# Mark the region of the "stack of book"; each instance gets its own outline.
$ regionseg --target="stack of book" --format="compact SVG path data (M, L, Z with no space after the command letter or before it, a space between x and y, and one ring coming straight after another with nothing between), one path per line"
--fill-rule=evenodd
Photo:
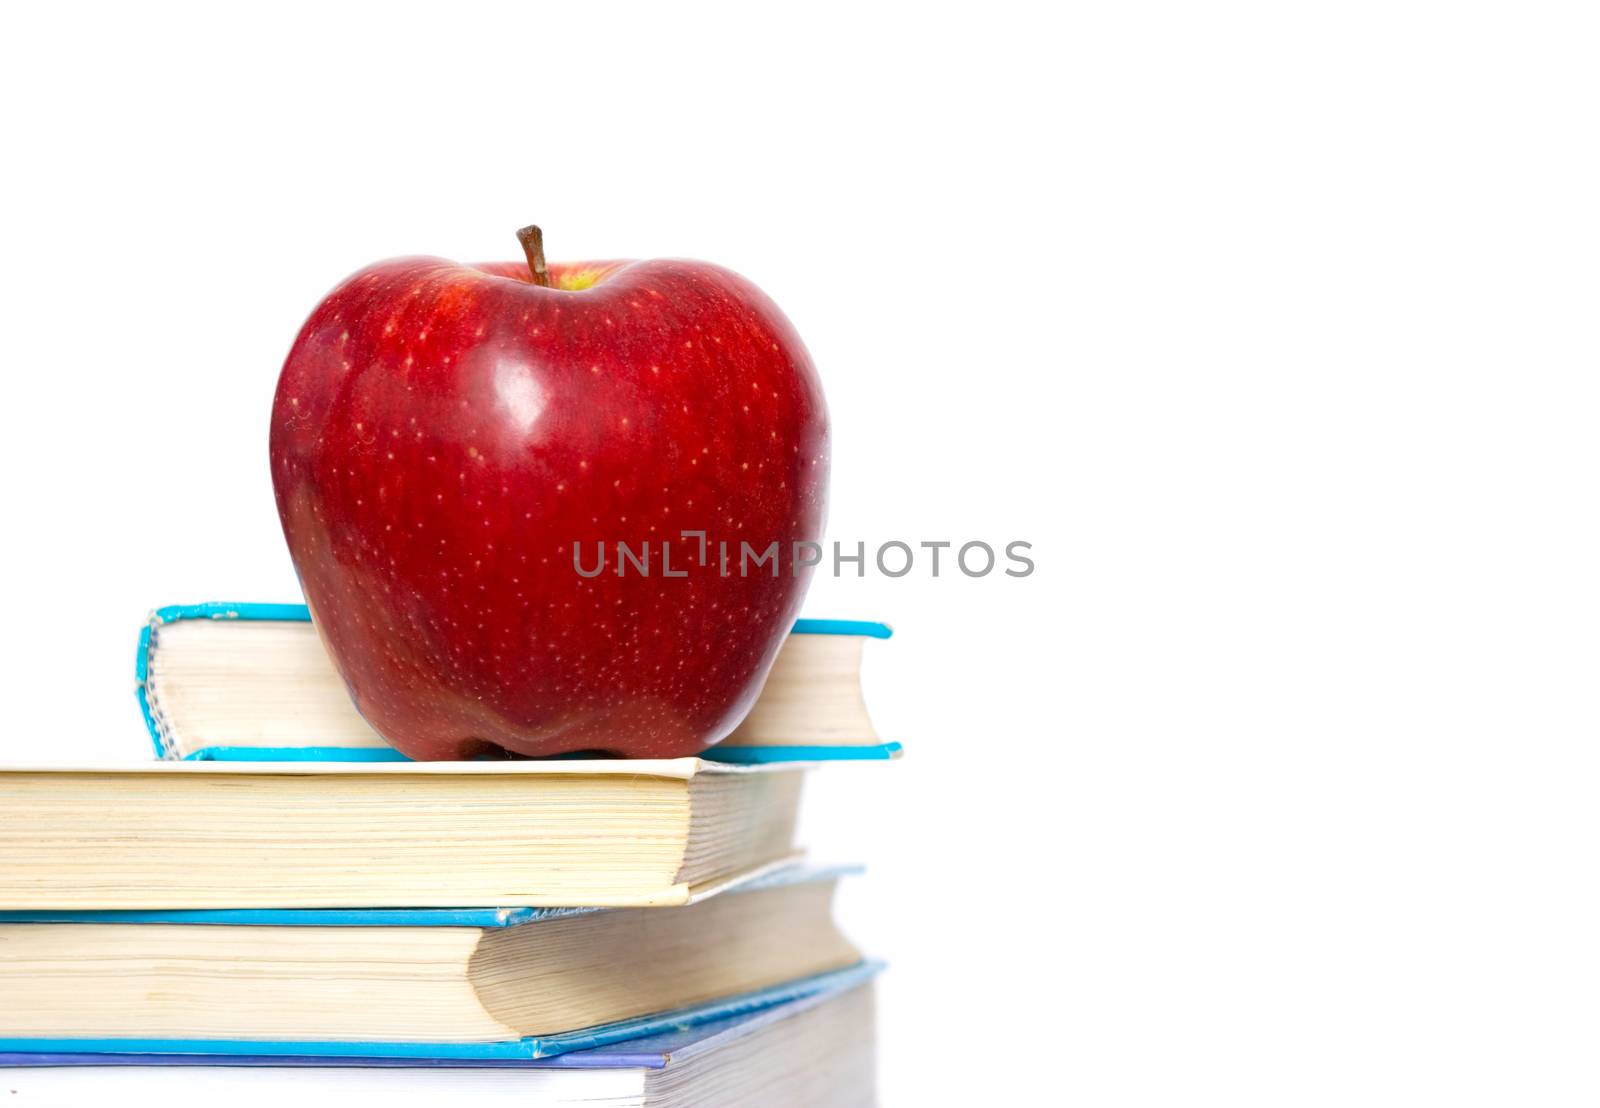
M167 1103L279 1104L294 1091L381 1093L390 1104L437 1103L440 1093L507 1092L535 1104L866 1105L874 1100L872 980L881 965L865 959L833 922L833 891L854 869L805 865L793 839L804 773L819 762L892 758L899 749L874 735L858 687L862 643L889 635L881 624L801 623L789 640L758 704L736 736L701 758L410 762L383 745L352 710L303 612L295 606L208 605L159 611L139 641L138 699L161 760L128 767L0 770L0 1061L20 1105L156 1086Z

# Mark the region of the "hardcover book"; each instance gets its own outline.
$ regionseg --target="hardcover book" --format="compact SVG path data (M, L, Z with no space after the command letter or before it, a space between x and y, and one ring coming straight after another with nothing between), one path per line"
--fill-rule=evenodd
M20 1103L89 1103L114 1096L118 1102L219 1103L235 1108L277 1108L302 1096L310 1103L381 1103L390 1108L434 1108L474 1097L534 1106L697 1108L791 1108L824 1104L834 1108L867 1108L874 1103L874 1011L872 978L880 966L869 963L810 980L802 991L762 1004L711 1010L624 1038L542 1058L468 1057L458 1053L403 1056L166 1052L101 1053L64 1049L0 1052L5 1084Z
M590 1030L780 989L786 995L802 981L860 964L861 956L834 924L831 905L840 870L789 869L727 889L680 909L336 910L84 913L6 912L0 919L0 1047L18 1051L67 1040L89 1050L133 1049L124 1044L160 1040L167 1049L211 1053L237 1042L268 1040L306 1052L413 1054L447 1043L482 1044L485 1052L537 1057L592 1044Z
M638 906L683 904L713 888L790 857L803 772L794 765L738 766L686 758L666 760L581 759L474 762L152 762L134 767L0 770L0 909L122 909L362 907Z
M140 706L158 756L167 759L232 760L404 760L357 713L302 604L211 604L164 607L154 612L139 637L135 680ZM874 729L861 693L860 674L864 643L891 636L887 625L860 621L799 620L782 649L757 703L733 734L703 754L706 759L743 764L783 761L885 759L898 754L900 744L881 740Z

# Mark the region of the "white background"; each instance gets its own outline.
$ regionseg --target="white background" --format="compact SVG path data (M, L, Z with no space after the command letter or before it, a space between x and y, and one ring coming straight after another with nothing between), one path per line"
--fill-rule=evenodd
M449 4L415 7L11 8L0 31L0 189L7 710L2 759L85 763L145 756L131 680L134 634L148 608L181 600L295 598L265 462L269 403L282 355L317 298L355 267L397 253L512 259L517 225L540 221L554 259L697 255L745 272L786 308L823 372L835 433L831 539L1032 541L1033 577L817 580L806 614L889 620L897 637L871 647L868 695L882 731L908 744L902 764L823 774L807 819L813 846L872 866L841 907L856 937L894 962L882 989L882 1084L886 1104L1023 1103L1042 1084L1072 1104L1592 1103L1600 1095L1596 884L1600 627L1597 35L1581 4L1104 5L903 9Z

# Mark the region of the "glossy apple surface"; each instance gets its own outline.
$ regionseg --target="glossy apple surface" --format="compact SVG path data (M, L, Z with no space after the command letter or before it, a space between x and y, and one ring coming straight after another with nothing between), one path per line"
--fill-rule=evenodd
M800 605L809 571L794 572L793 543L819 539L825 508L829 434L821 387L804 345L778 308L751 283L715 265L673 260L551 265L548 288L536 283L527 263L470 265L421 256L381 262L348 278L313 311L286 358L275 397L270 444L274 489L286 539L317 626L362 715L396 748L417 759L461 758L498 749L527 756L592 749L645 758L697 752L731 732L753 702ZM775 540L782 551L780 570L738 571L741 541L759 551ZM635 551L650 543L650 573L616 572L619 540ZM605 546L605 571L587 578L574 567L574 543L588 572ZM661 542L670 546L672 578L661 573ZM728 576L720 572L718 542L731 548ZM699 565L700 540L681 532L706 532L707 565Z

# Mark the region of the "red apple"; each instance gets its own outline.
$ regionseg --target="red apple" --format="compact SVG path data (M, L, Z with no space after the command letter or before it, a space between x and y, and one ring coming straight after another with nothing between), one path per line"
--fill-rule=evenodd
M354 274L323 300L300 331L281 372L272 417L270 456L278 510L313 618L360 712L386 740L414 759L448 759L501 750L526 756L592 750L652 758L692 754L723 738L749 710L795 617L809 576L794 544L818 540L825 510L829 433L822 391L807 350L782 312L751 283L713 264L678 260L544 264L536 229L523 234L529 262L468 265L425 256L384 261ZM776 541L782 565L738 566L741 542L760 552ZM650 544L649 574L617 558L617 543ZM605 572L590 577L598 555L606 550ZM731 551L726 576L718 552L722 541Z

